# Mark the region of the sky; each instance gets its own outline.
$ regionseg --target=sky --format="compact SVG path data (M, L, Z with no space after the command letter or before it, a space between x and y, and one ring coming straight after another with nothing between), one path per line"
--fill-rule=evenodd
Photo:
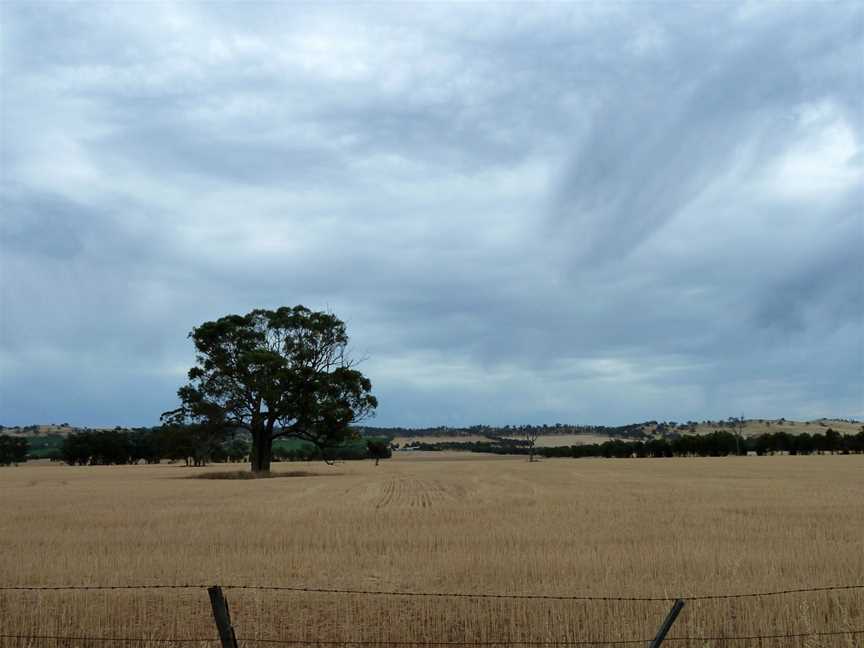
M5 2L0 5L0 130L0 424L150 425L177 403L176 393L195 357L188 331L223 315L296 304L333 312L346 322L353 351L381 403L371 425L415 427L541 423L618 424L648 420L703 420L729 417L864 418L864 11L862 3L317 3Z

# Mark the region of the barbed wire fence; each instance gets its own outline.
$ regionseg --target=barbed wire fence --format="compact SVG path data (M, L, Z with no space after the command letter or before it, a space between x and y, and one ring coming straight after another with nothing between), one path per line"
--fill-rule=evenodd
M398 647L429 646L480 648L508 647L513 646L560 648L594 646L637 645L646 646L655 639L596 640L574 641L451 641L375 640L323 640L297 639L268 639L237 637L239 643L282 645L313 647L390 646ZM220 639L215 637L199 638L156 638L111 636L105 637L53 635L0 634L0 638L19 640L50 642L73 642L132 645L182 645L195 644L220 645ZM685 642L711 642L723 644L760 643L776 640L803 639L812 638L864 636L864 630L737 636L693 636L667 637L663 643Z
M0 619L0 640L13 640L20 646L52 645L57 646L118 645L128 646L215 645L224 648L237 648L241 645L281 645L313 648L365 646L422 647L508 647L513 646L558 648L592 646L639 645L658 648L663 644L732 645L768 645L805 639L864 637L864 629L830 629L808 632L783 632L777 629L766 630L764 634L732 636L666 636L686 601L711 601L775 597L809 593L847 592L864 590L864 584L809 587L757 592L649 597L624 596L519 594L466 592L427 592L242 584L215 585L188 584L167 584L36 586L12 585L0 586L0 592L45 592L161 590L208 590L217 637L148 637L33 634L6 632L4 619ZM646 638L567 640L561 641L499 640L477 641L355 640L270 639L236 636L223 590L282 591L300 593L364 596L530 600L621 603L644 602L674 602L673 606L654 637Z

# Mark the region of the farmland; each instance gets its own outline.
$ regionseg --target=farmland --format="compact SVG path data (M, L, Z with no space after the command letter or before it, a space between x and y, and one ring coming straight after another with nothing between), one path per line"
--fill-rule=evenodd
M864 456L744 457L638 460L546 460L532 464L518 457L492 457L453 453L412 453L381 463L302 464L306 476L246 481L187 479L197 474L230 470L225 465L196 470L175 465L84 467L32 464L0 471L1 585L134 584L217 583L435 592L641 596L751 592L841 584L862 580L864 511L860 488ZM465 641L551 641L645 637L654 632L669 604L661 602L593 602L370 596L227 589L238 636L275 639ZM198 589L123 592L0 592L0 611L5 633L213 637L206 593ZM689 602L674 631L679 636L746 635L855 629L864 626L864 593L859 591ZM851 637L808 638L806 646L853 646ZM296 471L299 464L281 464L278 469Z
M547 434L538 436L535 444L539 447L550 447L596 443L601 443L611 438L605 435L583 434ZM414 436L401 436L393 438L393 442L403 446L418 443L449 443L488 442L490 437L475 435L449 436L427 436L418 435ZM520 441L524 439L524 435L510 435L504 438Z

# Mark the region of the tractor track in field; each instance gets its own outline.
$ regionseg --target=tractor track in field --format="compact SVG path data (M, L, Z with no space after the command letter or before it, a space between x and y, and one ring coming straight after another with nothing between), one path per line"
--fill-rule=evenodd
M465 496L464 488L458 488L448 487L440 481L400 477L391 477L380 485L374 501L374 507L378 509L394 507L421 509L427 509L446 502L456 502Z

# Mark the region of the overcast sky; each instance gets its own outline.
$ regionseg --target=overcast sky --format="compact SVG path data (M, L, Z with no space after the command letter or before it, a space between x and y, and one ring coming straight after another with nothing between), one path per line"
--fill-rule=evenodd
M134 3L6 2L2 4L2 153L0 424L67 422L79 425L148 425L173 406L194 352L186 336L193 326L226 314L299 303L332 311L346 321L354 350L381 403L373 424L413 426L560 422L613 424L652 419L864 417L864 4L851 3L414 4Z

